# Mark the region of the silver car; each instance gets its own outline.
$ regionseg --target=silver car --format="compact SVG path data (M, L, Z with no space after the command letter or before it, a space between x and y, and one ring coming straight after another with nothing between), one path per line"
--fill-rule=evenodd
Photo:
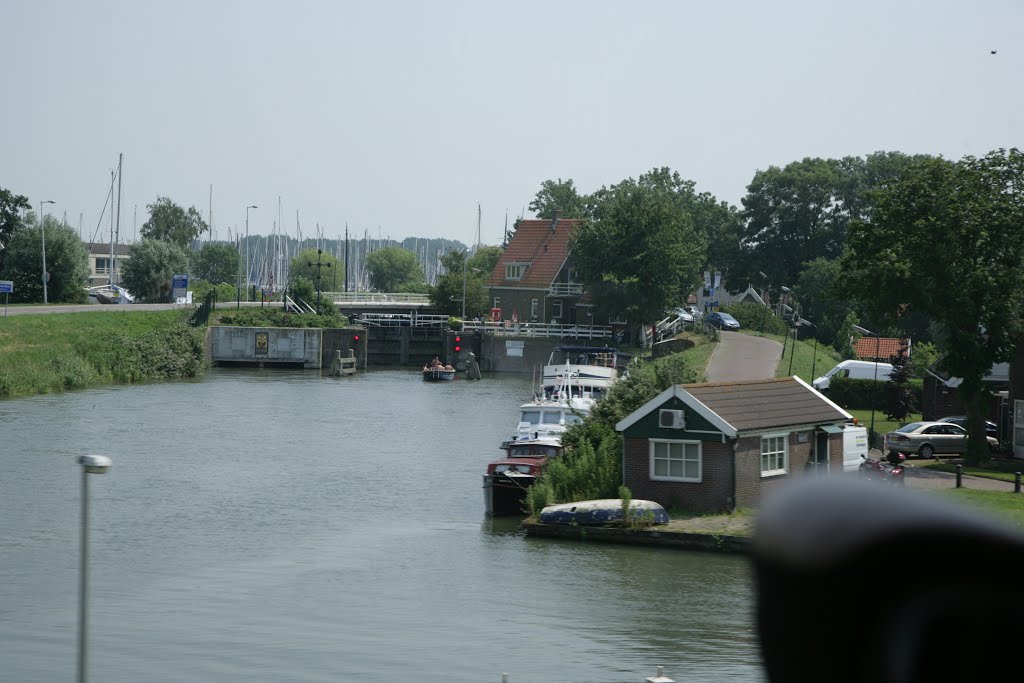
M946 422L912 422L884 435L884 452L894 451L910 454L917 454L925 458L930 458L937 454L961 454L967 451L967 431L958 425ZM990 448L997 446L998 442L995 438L986 437Z

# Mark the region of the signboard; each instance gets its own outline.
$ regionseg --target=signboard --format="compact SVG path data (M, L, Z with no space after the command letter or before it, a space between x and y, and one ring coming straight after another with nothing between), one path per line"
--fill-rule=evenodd
M4 293L6 294L13 293L14 289L14 285L13 281L6 281L0 280L0 293Z
M174 274L172 280L172 297L176 300L185 298L188 285L188 274Z
M264 356L268 354L268 333L263 332L255 334L255 355L264 355Z
M506 340L506 357L523 357L525 342L521 341Z
M720 289L721 285L721 271L715 271L714 276L714 289L716 290Z
M707 290L711 288L711 275L710 271L704 271L704 286Z

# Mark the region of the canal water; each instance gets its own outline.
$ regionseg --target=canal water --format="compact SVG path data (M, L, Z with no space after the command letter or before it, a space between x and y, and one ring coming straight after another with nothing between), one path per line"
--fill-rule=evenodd
M763 681L752 615L752 574L744 558L668 550L526 538L511 520L488 520L483 511L481 474L517 421L518 405L531 395L528 380L505 376L440 384L423 384L417 371L365 371L352 378L321 378L317 372L215 370L200 381L100 389L0 403L0 680L14 682L73 680L76 664L81 472L75 460L82 453L107 454L115 464L106 475L90 475L90 679L110 683L148 681L497 682L506 671L512 683L641 681L660 665L677 681Z

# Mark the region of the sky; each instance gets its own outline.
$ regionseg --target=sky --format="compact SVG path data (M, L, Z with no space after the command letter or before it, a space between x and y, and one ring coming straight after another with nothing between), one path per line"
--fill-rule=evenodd
M0 13L0 64L4 65L5 98L0 110L0 187L27 196L37 211L40 199L55 201L46 210L81 229L85 239L110 240L107 217L100 218L118 156L123 153L120 237L130 242L158 195L210 215L215 239L244 232L248 204L250 234L270 234L279 216L286 232L342 237L348 224L351 236L442 237L475 244L479 206L481 243L501 243L505 222L524 214L544 179L572 179L582 193L667 165L720 199L738 206L755 172L808 157L862 156L880 150L959 157L1024 145L1024 3L1014 0L857 1L579 2L249 2L176 0L172 2L6 0Z

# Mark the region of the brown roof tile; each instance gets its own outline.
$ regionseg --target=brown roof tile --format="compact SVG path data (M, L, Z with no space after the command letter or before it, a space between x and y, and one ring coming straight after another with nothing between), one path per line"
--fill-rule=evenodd
M739 431L761 430L796 425L847 421L849 417L815 390L790 377L756 381L711 383L683 385L682 388Z
M886 361L891 357L898 354L901 349L905 350L909 355L910 339L888 338L878 338L865 336L855 339L852 346L855 359L862 359Z
M492 287L499 286L523 288L547 288L556 277L569 252L568 243L572 231L581 221L577 219L559 219L552 231L552 220L518 220L516 230L490 276L486 286ZM505 265L515 262L530 264L522 278L518 280L505 280Z

